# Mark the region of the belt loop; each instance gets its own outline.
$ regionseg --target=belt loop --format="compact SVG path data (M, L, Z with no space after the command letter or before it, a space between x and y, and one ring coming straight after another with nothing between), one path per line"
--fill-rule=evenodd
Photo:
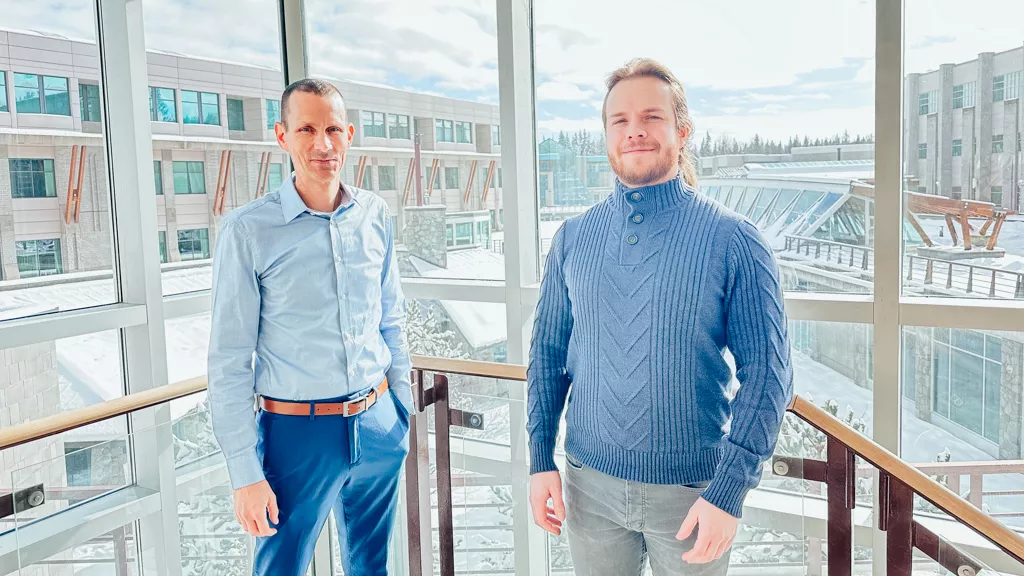
M313 421L315 417L315 410L316 402L314 401L310 401L310 408L309 421Z

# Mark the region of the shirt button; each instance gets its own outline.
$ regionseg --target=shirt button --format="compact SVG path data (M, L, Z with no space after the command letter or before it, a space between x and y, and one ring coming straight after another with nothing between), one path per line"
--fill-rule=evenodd
M340 255L336 255L335 257L335 261L337 262L341 262L341 257Z
M638 224L642 222L644 218L642 214L638 213L632 217L632 221L635 223L639 223Z
M633 192L631 195L631 199L635 202L638 202L643 199L641 193L637 192Z
M639 238L635 235L629 235L626 240L627 244L633 245L637 244Z

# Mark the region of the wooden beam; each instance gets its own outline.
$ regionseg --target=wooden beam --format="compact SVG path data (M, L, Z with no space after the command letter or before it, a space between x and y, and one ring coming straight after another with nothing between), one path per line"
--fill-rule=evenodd
M971 229L969 224L967 211L965 209L960 216L960 222L962 227L963 233L964 246L966 251L972 250Z
M439 159L435 157L432 161L432 164L428 182L427 185L426 195L429 197L432 193L435 180L437 176L437 172L439 168Z
M215 190L215 194L213 204L213 215L219 215L219 210L220 198L222 191L222 185L225 175L225 165L227 158L227 150L223 150L220 159L218 171L218 178Z
M366 162L368 157L364 155L360 157L357 166L356 179L355 177L356 182L352 183L354 187L362 188L362 184L365 174Z
M982 236L986 235L987 232L993 222L994 224L995 217L990 217L986 219L986 220L979 233Z
M1001 228L1007 216L1005 213L999 215L996 219L995 224L987 244L987 250L992 250L995 248L999 234L1000 234Z
M914 214L906 210L905 215L914 228L920 235L926 246L931 247L935 245L927 234Z
M79 220L81 205L82 189L86 156L86 146L82 145L80 149L78 173L76 186L74 192L75 207L74 208L74 220L77 224Z
M65 214L65 221L68 225L71 222L75 175L75 169L79 146L75 144L72 148L72 154L69 171L69 177L67 190Z
M215 216L223 215L224 208L226 201L226 189L230 174L230 167L232 156L232 151L224 150L222 153L219 169L217 188L215 194L213 212Z
M409 166L403 193L402 205L407 205L414 180L414 173L415 159L411 158L409 161Z
M266 188L269 178L269 168L271 153L267 152L261 153L259 168L257 173L256 192L256 199L264 196L266 192Z
M496 161L492 159L489 164L487 175L485 182L484 187L482 194L482 202L486 203L488 195L489 190L494 176Z
M471 166L469 174L467 180L467 185L464 194L464 205L468 207L469 202L471 197L472 185L473 185L478 164L478 160L473 160Z
M953 246L957 246L959 243L958 237L954 223L951 216L948 214L944 216L946 223L951 235L952 243Z

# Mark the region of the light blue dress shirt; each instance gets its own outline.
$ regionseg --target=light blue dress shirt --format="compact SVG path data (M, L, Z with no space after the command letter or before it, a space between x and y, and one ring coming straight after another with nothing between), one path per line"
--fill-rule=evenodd
M249 485L266 478L257 453L257 427L253 412L256 394L284 400L313 400L335 398L369 389L387 377L392 391L407 414L413 412L410 385L411 364L405 335L405 305L395 260L392 224L386 202L375 194L345 185L344 203L332 213L311 212L298 194L290 177L279 190L234 211L222 219L213 265L212 314L208 366L209 394L214 434L224 454L233 489ZM312 442L331 440L311 438Z

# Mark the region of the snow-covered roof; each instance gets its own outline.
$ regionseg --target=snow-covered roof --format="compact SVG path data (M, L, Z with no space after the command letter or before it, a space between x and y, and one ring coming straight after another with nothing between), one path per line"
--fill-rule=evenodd
M65 411L116 398L124 394L118 331L111 330L61 339L55 342L58 376L61 386L61 410ZM60 283L40 284L43 278L2 282L8 288L21 282L25 288L0 291L0 317L8 319L49 312L73 310L109 304L115 301L114 282L109 272L61 274ZM210 325L209 314L170 319L165 322L169 382L177 382L205 374ZM209 265L176 268L172 265L162 271L163 295L177 294L210 289L211 269ZM124 435L123 428L116 420L69 432L71 437L78 439ZM172 403L172 417L178 417L203 400L205 394L199 394Z
M468 345L474 350L489 347L507 340L507 328L505 303L472 302L441 300L440 304L466 340ZM448 268L441 268L415 256L410 256L410 262L420 276L431 278L482 279L504 280L504 256L482 248L471 249L449 251L447 258Z

